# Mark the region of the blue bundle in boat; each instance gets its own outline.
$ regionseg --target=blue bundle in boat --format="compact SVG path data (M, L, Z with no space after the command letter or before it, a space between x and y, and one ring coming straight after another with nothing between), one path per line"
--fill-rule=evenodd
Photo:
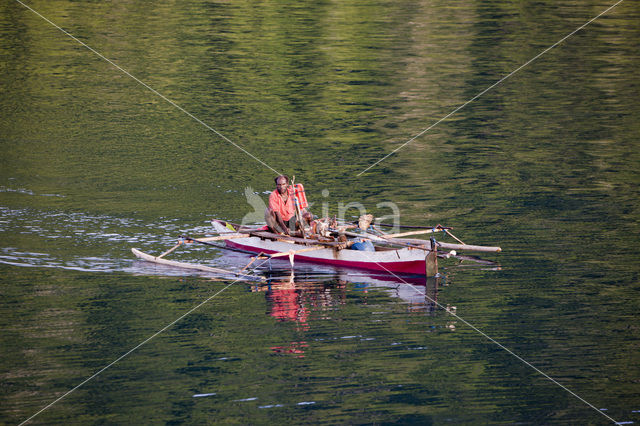
M375 249L373 243L369 240L360 239L351 246L350 248L354 250L369 251L373 252Z

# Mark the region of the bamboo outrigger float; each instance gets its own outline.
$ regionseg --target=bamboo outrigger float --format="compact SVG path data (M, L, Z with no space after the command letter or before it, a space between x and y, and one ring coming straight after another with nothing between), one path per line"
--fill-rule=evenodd
M209 272L221 275L228 275L238 279L251 280L258 280L263 281L264 277L259 277L254 275L246 274L239 272L230 271L205 265L183 262L168 260L160 256L156 257L145 253L135 248L132 248L132 253L139 258L147 261L169 266L206 272Z

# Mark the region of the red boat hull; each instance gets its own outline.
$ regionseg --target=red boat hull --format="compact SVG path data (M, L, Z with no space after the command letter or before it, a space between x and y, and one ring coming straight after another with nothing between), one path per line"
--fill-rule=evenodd
M427 252L421 250L409 250L410 256L405 253L406 249L402 250L384 252L384 259L376 252L368 252L353 250L336 251L332 249L321 249L321 250L302 253L293 255L295 260L344 268L353 268L395 274L404 274L425 275L426 269L425 257ZM267 246L283 243L269 242L258 239L260 245L246 244L244 239L230 239L225 241L228 246L238 248L256 253L274 254L280 252L288 252L278 245L271 248ZM398 260L388 260L393 254ZM326 252L334 252L330 257Z

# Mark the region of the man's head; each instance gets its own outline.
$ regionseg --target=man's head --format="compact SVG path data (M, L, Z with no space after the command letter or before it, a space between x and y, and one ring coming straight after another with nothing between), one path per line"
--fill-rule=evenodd
M281 175L275 178L276 188L276 189L280 194L284 194L287 190L289 181L289 178L285 175Z

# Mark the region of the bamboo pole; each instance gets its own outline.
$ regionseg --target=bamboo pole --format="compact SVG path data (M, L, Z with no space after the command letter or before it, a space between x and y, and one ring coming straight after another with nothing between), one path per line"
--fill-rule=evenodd
M241 234L234 233L232 234L226 235L222 235L211 237L198 238L198 241L208 242L213 241L218 241L230 239L241 238L247 238L251 236L250 234L241 233Z
M461 244L466 245L466 244L450 232L446 231L445 232Z
M286 252L281 252L270 254L269 257L272 258L287 256L291 254L297 254L299 253L313 251L321 249L326 248L325 246L314 246L306 248L297 250L293 250Z
M162 258L167 255L169 254L179 247L182 243L182 241L179 241L176 245L163 253L160 255L156 257L158 258Z
M438 246L444 249L453 250L463 250L483 252L501 252L501 247L483 246L472 245L460 244L453 244L449 243L437 242Z
M346 235L358 237L371 240L375 244L385 243L393 245L424 250L428 251L431 249L426 245L430 241L418 239L407 239L385 238L374 236L369 236L361 234L349 232L345 232ZM446 243L437 241L437 246L444 249L457 250L463 250L483 252L500 252L501 248L500 247L459 244Z
M395 224L375 223L375 219L374 218L374 223L378 226L392 228L396 227L402 229L431 229L435 228L444 229L453 229L453 227L438 226L434 227L422 226L397 225Z
M430 229L411 231L401 233L393 234L385 234L380 237L387 239L391 238L395 238L413 235L417 235L428 234L441 231L444 229L436 228L434 229Z
M187 236L182 236L181 238L185 239L186 241L190 241L202 244L207 245L221 249L249 254L255 254L255 252L242 249L213 243L212 242L204 241Z
M251 265L255 260L260 259L270 259L278 257L289 256L291 265L293 268L293 256L299 253L312 251L322 249L327 247L324 246L315 246L311 247L307 247L303 249L295 250L291 250L287 252L280 252L271 254L267 254L262 252L256 256L251 258L252 259L245 267L241 269L241 272Z
M242 272L248 268L252 263L263 255L262 251L261 253L260 253L256 256L251 258L251 261L244 267L239 271Z

